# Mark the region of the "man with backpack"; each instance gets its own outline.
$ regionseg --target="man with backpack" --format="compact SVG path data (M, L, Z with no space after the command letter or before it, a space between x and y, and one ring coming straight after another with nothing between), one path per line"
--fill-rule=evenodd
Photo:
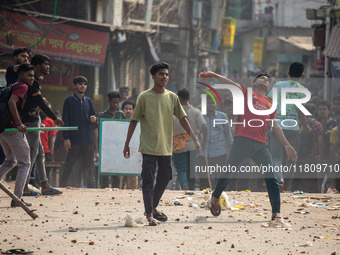
M34 66L27 64L22 64L17 70L17 72L19 79L14 85L7 87L1 89L1 94L8 93L9 97L8 101L0 103L8 103L8 109L12 118L9 123L5 128L17 128L20 132L5 132L1 129L0 138L0 142L3 148L6 158L4 162L0 166L0 180L16 165L18 165L18 169L14 193L19 199L21 198L28 173L31 164L30 159L30 149L26 137L26 127L22 122L20 113L24 106L28 87L33 85L34 77ZM15 207L19 206L12 199L11 207ZM28 207L32 205L22 200ZM5 116L1 115L1 121L4 121Z
M28 64L30 63L31 51L31 49L19 47L21 48L16 48L13 52L12 57L13 55L13 62L14 64L8 67L6 71L6 75L5 75L7 86L13 84L18 81L18 76L17 71L19 66L24 63ZM4 162L5 156L1 147L0 145L0 164Z

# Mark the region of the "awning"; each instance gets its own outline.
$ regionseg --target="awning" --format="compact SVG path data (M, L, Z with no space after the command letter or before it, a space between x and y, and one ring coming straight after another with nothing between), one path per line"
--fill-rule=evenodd
M109 33L101 31L58 22L54 22L46 36L37 46L32 49L33 53L44 54L50 57L54 60L87 65L100 66L104 65L105 61ZM42 19L13 12L5 11L1 13L3 26L0 26L0 41L3 45L7 43L8 33L10 30L14 47L29 47L37 43L46 33L49 23ZM2 52L12 52L11 49L0 47Z
M278 39L286 42L297 48L308 51L312 51L315 50L315 46L314 48L313 43L312 37L306 36L278 36Z
M337 25L332 28L330 36L325 49L324 51L324 55L331 58L340 58L340 25Z

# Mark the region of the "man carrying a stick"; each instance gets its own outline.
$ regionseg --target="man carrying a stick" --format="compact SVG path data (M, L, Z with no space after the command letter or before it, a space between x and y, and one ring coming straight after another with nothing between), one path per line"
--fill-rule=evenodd
M50 67L50 58L44 55L36 54L31 58L31 64L35 66L36 70L33 86L29 87L27 93L27 98L22 115L22 119L26 126L33 127L40 127L41 121L39 114L39 108L49 117L54 120L56 125L63 126L64 122L59 118L57 117L44 100L40 91L39 79L44 75L48 75ZM30 146L30 156L32 164L30 171L32 171L33 164L35 164L35 175L37 175L39 182L42 188L41 191L43 195L57 195L63 193L49 185L45 167L43 149L40 138L40 131L32 131L27 133L27 139ZM24 191L24 196L34 196L38 194L28 188L29 178L30 174L29 173Z
M26 127L22 122L20 113L25 103L26 94L29 86L33 86L34 76L34 66L27 64L21 64L17 71L19 77L18 81L11 89L11 95L8 104L12 118L11 122L7 128L17 128L19 132L4 132L0 133L0 142L3 148L6 158L2 165L0 167L0 181L14 166L18 165L18 169L14 193L19 199L22 197L24 186L27 178L31 163L30 158L30 150L26 136ZM11 207L19 207L12 199ZM23 201L27 206L31 206L31 204Z

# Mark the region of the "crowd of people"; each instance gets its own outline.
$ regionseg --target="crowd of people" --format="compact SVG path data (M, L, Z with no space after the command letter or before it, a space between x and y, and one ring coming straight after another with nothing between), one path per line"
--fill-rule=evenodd
M304 65L298 62L292 63L288 72L289 80L278 82L271 88L269 75L261 73L254 78L251 90L231 79L209 71L200 72L200 79L214 78L215 83L229 84L241 90L245 98L252 98L252 106L257 110L268 110L272 108L273 88L277 91L277 110L265 115L257 115L250 110L248 100L244 102L245 113L241 115L234 115L232 94L227 94L223 103L223 108L217 110L213 97L207 97L207 114L203 115L198 109L191 105L190 92L185 88L173 93L165 88L169 79L169 64L159 63L152 66L150 72L155 86L139 94L137 88L133 91L131 99L127 97L128 88L124 87L107 95L109 105L105 111L99 114L95 112L91 99L85 95L89 83L85 76L77 76L73 78L74 93L65 99L62 114L62 118L52 110L51 105L41 94L39 82L42 77L49 75L50 61L48 56L37 54L31 57L31 51L26 48L18 48L13 51L13 64L7 68L6 76L7 86L11 86L11 94L8 105L12 118L7 128L16 128L19 132L0 132L0 141L4 156L0 168L0 181L17 165L16 183L14 192L17 197L39 195L28 186L32 172L36 183L43 195L58 195L63 193L50 185L45 162L54 161L57 144L62 144L65 151L64 162L60 178L60 187L68 187L72 172L76 172L82 186L93 188L97 187L97 173L95 165L99 158L98 133L100 119L129 119L130 123L123 152L126 158L130 157L129 143L139 120L141 125L140 150L143 159L141 177L133 176L101 176L101 187L128 188L133 189L142 188L146 218L151 226L157 225L157 221L167 221L167 216L156 208L173 174L172 166L174 166L179 186L182 190L193 190L213 187L214 191L209 203L211 213L217 217L221 212L219 198L225 189L248 190L254 187L251 176L227 172L216 174L201 175L195 172L195 165L214 165L239 167L255 165L288 166L296 167L314 164L324 164L333 165L339 162L340 154L339 150L340 138L338 125L340 114L340 95L333 97L333 107L326 100L320 100L317 104L309 102L304 106L311 115L306 115L293 104L288 104L285 114L281 112L281 90L288 88L305 88L299 83L304 74ZM280 223L280 185L282 191L291 192L297 189L309 192L325 192L333 187L339 189L339 180L324 173L308 178L297 178L293 172L283 172L267 172L255 181L255 186L261 185L264 178L272 208L272 220ZM53 126L78 127L77 131L64 130L62 133L54 131L27 131L27 127L55 127ZM241 124L255 118L264 123L271 121L271 125L253 126ZM305 96L300 93L290 93L289 98L301 99ZM215 119L228 120L224 125L216 125ZM293 121L298 125L283 125ZM17 207L16 203L12 201L10 206ZM236 125L231 125L229 120L235 121ZM28 206L32 205L22 200Z

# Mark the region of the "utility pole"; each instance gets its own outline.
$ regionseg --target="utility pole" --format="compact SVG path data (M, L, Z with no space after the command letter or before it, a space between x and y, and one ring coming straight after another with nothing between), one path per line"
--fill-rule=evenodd
M178 53L177 58L178 68L177 83L176 85L177 89L181 88L188 87L187 80L188 82L188 69L190 49L189 50L190 36L191 21L192 11L192 0L188 0L184 1L181 1L180 6L181 12L180 17L181 15L179 38Z
M149 29L150 31L150 25L152 14L152 10L153 0L148 0L147 3L147 8L145 18L145 23L144 30L148 31Z

